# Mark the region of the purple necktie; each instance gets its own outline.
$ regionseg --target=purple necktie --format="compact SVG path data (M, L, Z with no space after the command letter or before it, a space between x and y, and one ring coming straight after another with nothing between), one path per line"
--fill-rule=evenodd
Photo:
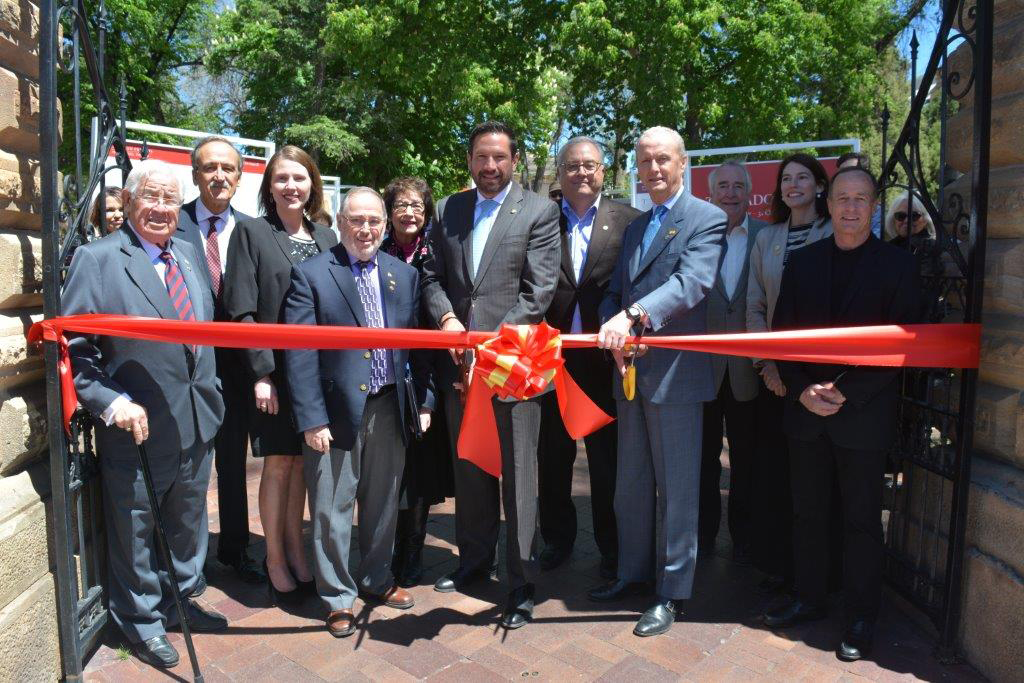
M370 279L373 275L373 262L358 262L359 274L356 278L357 287L366 318L368 328L383 328L384 324L376 289ZM369 389L370 393L377 393L386 383L386 365L387 359L385 349L376 348L372 350L370 384Z

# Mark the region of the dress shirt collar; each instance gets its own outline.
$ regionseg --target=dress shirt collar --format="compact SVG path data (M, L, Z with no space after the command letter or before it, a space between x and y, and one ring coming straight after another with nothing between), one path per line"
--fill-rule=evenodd
M729 236L733 235L733 234L746 236L749 232L749 215L747 215L740 224L736 226L729 232Z
M346 252L348 256L351 267L354 271L358 271L360 268L361 261L346 248ZM368 269L369 271L373 272L377 265L377 251L375 251L372 257L366 262L369 264Z
M215 215L219 218L217 225L218 232L223 231L227 225L231 214L231 209L230 205L221 213L215 214L207 208L200 197L196 203L196 213L197 223L204 232L208 231L209 227L209 218Z
M160 254L165 250L158 245L142 237L130 222L126 221L128 225L139 241L151 261L155 263L160 260ZM167 242L167 250L171 251L173 241L169 238Z
M662 204L660 205L666 207L666 213L671 211L674 205L679 199L684 191L686 191L685 185L682 183L676 193ZM655 207L659 206L656 203Z
M561 207L569 222L569 228L573 227L577 225L585 225L594 221L601 199L601 194L599 193L594 202L585 212L582 217L577 216L569 202L563 198L561 203Z
M512 186L511 180L496 196L489 200L496 202L499 209L509 193ZM484 201L488 200L489 198L483 196L477 188L476 197L476 205L479 206Z

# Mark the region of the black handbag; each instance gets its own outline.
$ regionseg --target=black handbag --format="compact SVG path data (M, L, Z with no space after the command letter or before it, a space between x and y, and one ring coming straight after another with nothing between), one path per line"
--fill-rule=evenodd
M416 397L415 384L412 377L408 375L403 378L405 386L406 417L408 432L417 440L422 440L424 434L419 419L419 408Z

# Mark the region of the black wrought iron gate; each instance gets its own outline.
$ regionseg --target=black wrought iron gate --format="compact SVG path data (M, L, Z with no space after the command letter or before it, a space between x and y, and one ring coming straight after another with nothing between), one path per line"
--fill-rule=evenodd
M936 43L921 80L912 93L912 108L884 165L882 177L890 202L898 190L917 195L938 229L934 240L907 241L918 254L931 297L928 310L932 321L980 322L987 213L993 10L991 1L946 0ZM904 372L899 434L887 494L887 577L892 585L932 618L940 633L940 655L952 659L958 630L977 371L910 371ZM124 175L130 168L125 146L123 100L120 126L105 88L102 58L108 25L103 0L90 15L83 0L40 1L40 108L43 221L44 306L46 318L59 315L62 277L74 248L94 235L87 219L92 199L103 187L105 162L112 149ZM69 438L62 427L57 347L49 343L45 351L60 646L65 677L72 681L81 678L84 656L107 621L102 575L105 542L98 521L101 511L96 462L87 421L78 415ZM970 95L972 143L969 179L949 183L945 172L949 116ZM921 156L920 139L922 116L931 97L940 97L941 154L939 179L928 178ZM70 153L63 184L59 189L58 74L70 84L71 97L64 102L64 116L72 118ZM98 124L97 144L83 150L83 86L89 86ZM968 59L950 60L951 51L958 46Z
M988 193L993 30L993 1L946 0L935 45L919 83L912 67L910 112L880 175L888 202L898 201L897 196L916 196L914 208L924 207L936 228L934 238L925 233L907 238L904 244L917 255L927 299L922 305L927 322L981 322ZM893 451L886 497L886 571L888 582L931 618L939 632L938 656L947 662L954 659L959 624L967 508L973 442L977 370L906 370L902 377L899 436ZM922 157L922 137L929 106L938 116L930 116L930 123L939 127L938 177L928 171ZM913 65L917 60L916 34L911 44ZM959 135L950 138L950 126L957 127ZM972 128L971 135L962 134L968 125Z

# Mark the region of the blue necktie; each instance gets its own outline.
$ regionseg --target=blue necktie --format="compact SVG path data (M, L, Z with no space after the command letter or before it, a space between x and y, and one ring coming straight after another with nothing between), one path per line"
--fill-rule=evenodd
M358 265L360 270L356 280L357 288L364 311L368 327L375 328L384 328L384 323L375 287L374 288L369 278L374 277L374 263L359 261ZM372 355L371 362L370 393L375 393L387 384L387 353L385 349L375 348L371 350Z
M495 208L499 206L497 201L490 199L484 199L478 206L479 210L479 214L474 223L471 246L472 248L472 277L476 277L481 259L491 227L493 227L493 222L487 223L487 219L491 216Z
M652 213L652 216L646 228L642 238L641 259L645 256L661 226L662 220L669 210L663 205L657 205Z

